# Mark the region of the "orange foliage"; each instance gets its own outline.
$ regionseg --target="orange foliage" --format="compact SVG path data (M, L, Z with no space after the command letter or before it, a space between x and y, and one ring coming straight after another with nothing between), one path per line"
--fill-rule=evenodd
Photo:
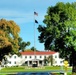
M0 48L3 48L4 46L8 46L10 43L12 47L12 51L13 50L16 52L18 52L19 46L18 45L18 41L20 29L18 25L13 21L8 21L4 19L1 19L0 22Z

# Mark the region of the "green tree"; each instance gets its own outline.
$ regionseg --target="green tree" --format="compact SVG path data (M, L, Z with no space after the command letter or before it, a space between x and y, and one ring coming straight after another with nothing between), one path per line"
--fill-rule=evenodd
M26 47L30 45L30 42L26 42L22 41L22 38L20 36L18 39L19 43L18 41L19 49L20 50L24 51Z
M3 60L1 59L5 56L3 55L10 53L8 52L14 53L18 53L19 46L18 45L18 41L20 29L18 25L13 21L9 20L11 21L4 20L6 19L1 19L0 22L0 60Z
M35 47L31 47L32 52L33 51L36 51L36 48Z
M48 63L52 63L49 65L53 66L53 62L54 60L52 55L48 56L47 59Z
M44 66L48 66L47 65L48 60L46 56L44 58Z
M46 26L39 25L38 30L40 33L39 39L40 43L44 43L45 48L46 50L49 49L54 50L60 52L60 54L63 58L64 56L66 60L68 56L72 58L68 58L71 59L71 63L73 67L72 72L76 72L76 57L75 59L76 53L76 2L72 3L64 3L60 2L58 3L54 6L48 7L47 14L45 15L45 19L43 21L45 25Z

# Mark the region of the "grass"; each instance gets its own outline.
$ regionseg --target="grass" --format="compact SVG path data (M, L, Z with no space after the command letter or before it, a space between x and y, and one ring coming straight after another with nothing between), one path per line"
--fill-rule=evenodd
M50 72L53 71L57 71L58 73L58 75L59 75L59 70L63 69L62 68L57 66L55 67L46 66L44 67L34 67L36 68L32 67L28 67L26 66L24 67L10 67L4 68L1 70L0 71L1 75L6 75L6 73L12 73L25 72L41 72L39 71L43 72L46 71ZM68 68L68 70L71 70L71 68ZM70 73L67 74L72 75ZM63 70L64 72L64 67ZM56 75L57 75L57 74L56 73Z

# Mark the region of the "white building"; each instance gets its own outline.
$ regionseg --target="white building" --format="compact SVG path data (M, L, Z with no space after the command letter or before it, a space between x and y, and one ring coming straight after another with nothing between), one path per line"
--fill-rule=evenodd
M46 56L46 59L50 56L52 55L53 59L52 58L53 62L53 66L62 66L63 64L63 59L59 58L59 53L58 52L48 51L43 51L45 52L42 51L38 52L21 52L23 60L25 57L25 64L29 65L27 66L32 66L33 62L35 61L39 67L41 64L43 67L44 63L45 65L44 60ZM51 66L51 61L50 64ZM48 64L49 64L49 63L48 62Z
M22 65L22 62L24 62L24 59L20 58L18 55L15 54L13 55L8 56L8 55L5 56L7 60L4 62L4 58L2 61L2 66L10 66L8 67L14 66L18 66ZM5 62L6 62L6 63L5 64Z
M6 65L9 66L18 66L24 64L28 66L33 66L33 63L35 65L36 63L36 66L44 66L45 65L45 61L44 61L46 57L47 60L49 56L52 56L52 59L51 57L49 58L53 61L49 62L46 63L51 66L51 62L53 66L62 66L63 64L64 59L59 58L59 53L58 52L50 51L41 51L37 52L29 51L24 51L26 52L21 52L21 56L18 56L15 54L10 57L7 58L8 62Z

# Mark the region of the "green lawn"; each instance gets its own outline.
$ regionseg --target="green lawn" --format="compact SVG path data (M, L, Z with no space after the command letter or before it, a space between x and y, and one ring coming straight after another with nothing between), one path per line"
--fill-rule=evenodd
M45 71L55 71L53 70L57 71L62 69L62 67L54 67L46 66L44 67L34 67L36 68L32 67L12 67L2 68L4 69L0 70L0 73L13 73L24 72L37 72L42 71L40 72ZM71 70L71 68L67 69L70 70ZM64 72L64 67L63 70ZM3 74L3 75L4 75L5 74Z

